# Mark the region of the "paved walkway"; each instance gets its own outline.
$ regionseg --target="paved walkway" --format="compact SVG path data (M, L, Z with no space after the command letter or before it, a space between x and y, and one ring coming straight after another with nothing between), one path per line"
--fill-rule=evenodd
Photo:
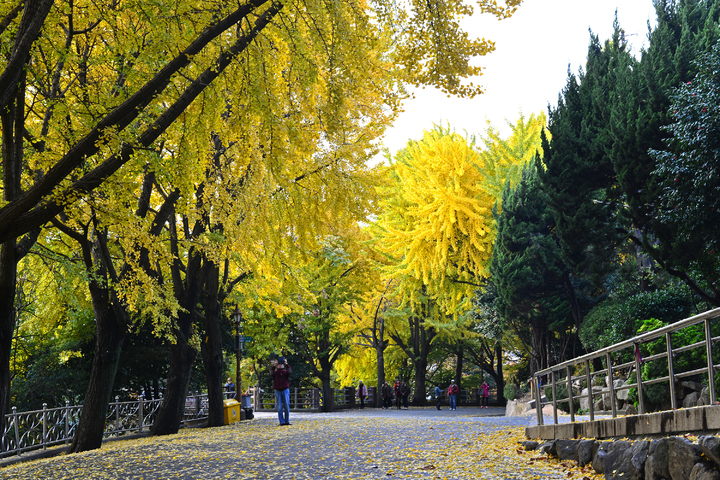
M0 479L208 479L216 478L253 479L410 478L415 479L514 478L583 478L587 473L543 461L519 449L517 442L523 439L523 430L533 419L529 417L503 417L504 411L499 408L480 409L459 407L457 411L414 408L407 410L366 409L324 414L312 413L291 413L291 426L278 426L275 413L259 413L254 420L214 429L186 429L175 435L106 443L101 450L28 462L0 469Z

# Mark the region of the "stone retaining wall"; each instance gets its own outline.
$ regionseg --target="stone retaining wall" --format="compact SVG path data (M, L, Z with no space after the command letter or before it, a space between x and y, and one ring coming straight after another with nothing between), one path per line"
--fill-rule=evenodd
M604 474L606 479L617 480L659 480L663 479L682 480L720 480L720 438L713 436L690 437L688 438L675 436L661 439L631 441L623 440L602 442L589 439L560 439L540 444L535 441L526 441L522 443L525 450L538 450L547 455L557 457L561 460L574 460L582 467L589 465L599 474Z

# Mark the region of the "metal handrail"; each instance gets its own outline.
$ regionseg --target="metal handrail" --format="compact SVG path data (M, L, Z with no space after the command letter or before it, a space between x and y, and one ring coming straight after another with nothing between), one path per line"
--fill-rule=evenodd
M638 388L638 408L640 415L645 413L643 394L643 385L650 385L663 382L669 382L672 409L676 409L675 384L676 379L705 373L708 374L708 391L711 405L716 403L716 394L714 382L714 371L720 367L713 364L712 355L712 346L720 337L711 337L710 320L720 316L720 308L716 308L601 349L536 372L532 379L538 424L543 425L544 421L542 411L542 406L553 404L554 424L558 423L557 403L569 401L571 422L575 422L574 399L588 398L590 420L594 420L594 396L610 393L612 416L617 417L615 393L619 390ZM666 340L666 351L641 359L635 354L635 360L615 366L612 365L611 354L628 348L638 348L639 344L662 338ZM706 366L685 372L675 373L673 367L673 356L678 353L705 346ZM704 340L673 349L671 334L675 332L704 322ZM641 363L667 358L668 375L650 380L642 380ZM619 388L614 387L613 372L627 368L636 369L636 384L627 384ZM549 385L552 389L553 402L541 402L542 377L550 375L551 380ZM592 377L605 374L609 378L608 387L593 393ZM574 395L572 391L572 381L582 379L586 381L588 394ZM590 363L599 357L606 362L606 368L590 373ZM568 399L557 400L557 384L566 384L568 391ZM584 377L574 377L570 369L584 363L585 373ZM566 378L556 380L556 373L565 370Z

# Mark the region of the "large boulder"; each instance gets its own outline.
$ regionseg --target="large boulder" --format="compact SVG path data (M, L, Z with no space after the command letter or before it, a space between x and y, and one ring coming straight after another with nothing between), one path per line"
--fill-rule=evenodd
M689 408L697 406L700 395L697 391L694 391L684 397L682 404L682 408Z
M720 438L713 436L702 436L698 438L698 444L702 451L705 456L710 460L716 464L716 466L720 467Z
M625 389L616 392L616 398L621 401L626 402L630 399L629 398L630 389ZM620 384L615 387L615 388L619 388L621 386L625 386L626 382L622 380L619 380Z
M532 451L538 449L539 445L540 445L538 441L527 440L520 443L525 451Z
M596 440L581 440L577 446L577 460L580 467L584 467L586 465L591 464L596 453L599 445Z
M570 439L557 439L556 442L556 454L560 460L578 460L578 441Z
M720 480L720 473L707 463L702 462L695 464L690 474L689 480Z
M649 447L648 456L645 467L645 480L664 480L670 478L669 467L669 458L668 454L669 444L669 438L659 438L661 439L652 440Z
M529 411L528 404L526 403L519 402L515 400L511 400L507 402L505 416L523 416Z
M700 383L692 381L683 381L679 383L683 387L689 390L696 392L701 392L704 387L704 385Z
M592 460L592 467L596 472L601 474L606 472L604 467L610 463L606 464L606 458L618 448L618 451L626 449L632 444L627 441L608 441L606 442L600 442L594 452Z
M698 406L709 405L710 405L710 403L709 392L708 387L704 387L701 392L700 394L700 398L698 400Z
M580 407L581 410L587 410L589 409L589 405L587 395L588 391L587 387L581 391L581 395L585 395L586 396L579 399ZM600 391L602 391L602 387L593 387L594 402L595 401L597 401L597 397L595 397L597 391L598 396Z
M609 480L640 480L644 478L644 469L648 454L650 441L637 441L633 443L622 441L618 441L610 451L605 456L602 461L605 478Z
M668 445L668 471L672 480L688 479L695 465L701 461L701 448L693 444L683 437L670 437Z
M616 408L620 409L628 397L626 393L627 391L629 394L629 390L625 390L615 393ZM612 410L611 397L609 390L602 395L604 405L607 410ZM621 379L617 379L613 381L613 388L616 389L625 385L625 381ZM621 394L625 394L622 399Z

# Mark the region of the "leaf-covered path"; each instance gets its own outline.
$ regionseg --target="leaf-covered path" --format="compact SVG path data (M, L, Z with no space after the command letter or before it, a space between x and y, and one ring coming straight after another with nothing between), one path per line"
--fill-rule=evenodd
M563 464L546 460L535 452L523 452L516 443L524 438L523 434L530 417L501 417L502 409L460 408L456 411L413 408L393 411L370 409L324 414L291 414L291 426L278 427L276 414L261 413L253 420L215 429L187 429L176 435L106 443L101 450L28 462L0 469L0 478L17 479L205 479L221 478L242 479L308 479L359 478L466 479L595 478L590 469L580 470L573 461Z

